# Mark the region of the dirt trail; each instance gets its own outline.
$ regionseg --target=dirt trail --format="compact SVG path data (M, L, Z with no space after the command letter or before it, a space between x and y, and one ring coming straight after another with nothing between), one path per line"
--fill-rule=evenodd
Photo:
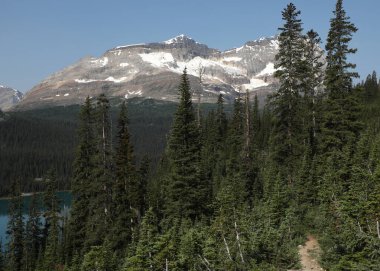
M319 265L318 260L320 253L320 247L317 240L316 240L314 236L310 235L309 235L306 242L303 246L299 245L299 253L301 260L302 267L301 271L320 271L325 270Z

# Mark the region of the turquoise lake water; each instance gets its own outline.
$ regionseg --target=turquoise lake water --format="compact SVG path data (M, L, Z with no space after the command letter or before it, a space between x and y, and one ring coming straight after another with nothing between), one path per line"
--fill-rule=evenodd
M1 238L3 244L7 243L6 238L6 234L8 219L8 213L10 200L8 199L0 199L0 240ZM66 191L62 191L57 193L60 200L61 210L62 208L63 212L67 212L71 205L71 203L72 197L70 192ZM23 199L23 206L24 204L23 212L24 218L26 221L29 208L29 205L31 200L31 196L24 196ZM40 194L38 194L39 202L42 200ZM39 205L41 206L41 202Z

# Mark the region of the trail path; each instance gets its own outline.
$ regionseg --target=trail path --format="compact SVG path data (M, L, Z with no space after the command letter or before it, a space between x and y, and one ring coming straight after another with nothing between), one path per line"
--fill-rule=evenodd
M299 246L299 253L301 260L302 267L302 271L320 271L325 270L319 265L318 260L319 256L321 251L320 252L320 247L317 240L316 240L314 236L310 235L309 235L306 242L303 246Z

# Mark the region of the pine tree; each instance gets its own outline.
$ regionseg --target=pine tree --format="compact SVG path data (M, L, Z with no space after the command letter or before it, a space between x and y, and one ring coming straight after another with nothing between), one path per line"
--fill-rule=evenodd
M77 150L73 168L72 190L73 198L70 214L71 216L68 227L69 237L68 243L69 248L67 253L69 261L70 261L73 255L82 255L82 251L86 236L86 226L89 214L90 194L90 185L93 181L94 167L95 144L94 131L94 116L92 105L89 97L87 97L85 102L81 107L79 122L78 138L79 144Z
M250 193L249 197L251 202L250 206L255 200L256 202L262 198L263 194L263 185L262 180L260 177L260 163L262 163L262 157L260 157L260 151L263 147L261 140L262 132L262 127L261 118L259 110L259 104L258 99L256 94L255 96L252 111L251 121L252 137L250 150L251 152L251 159L252 163L250 166L250 173L249 175L251 179Z
M317 135L320 129L320 118L321 112L320 112L322 93L323 75L324 77L323 66L324 64L322 60L323 52L319 47L321 40L318 35L313 29L307 32L305 44L305 50L304 54L302 87L304 95L304 107L305 117L304 122L309 139L308 140L308 145L311 149L312 155L316 153Z
M338 0L336 6L329 33L326 47L327 53L327 61L325 85L328 96L324 105L324 111L321 129L322 144L320 144L320 149L321 159L329 163L330 170L321 170L332 173L330 177L325 179L323 186L329 191L333 182L336 190L331 192L337 197L346 189L348 184L350 163L355 147L355 143L362 128L362 124L359 120L361 110L358 99L358 94L352 89L352 78L358 75L350 69L355 67L355 65L347 62L347 55L351 53L355 53L357 49L350 49L348 44L351 40L351 35L357 31L356 27L350 22L343 9L341 0Z
M326 45L327 57L326 56L327 63L325 81L326 90L328 97L325 104L325 109L326 113L324 117L322 129L324 143L322 147L323 153L332 153L335 151L342 151L345 145L350 142L354 142L357 137L360 130L361 126L358 122L359 111L358 102L352 87L352 78L358 77L357 73L351 70L357 65L347 62L347 56L356 52L356 49L349 48L349 43L357 29L348 19L342 5L343 0L337 0L336 7L333 17L330 22L330 28Z
M273 138L274 158L277 164L282 168L284 176L289 184L293 183L295 178L295 172L297 168L297 161L303 152L302 144L298 144L303 141L304 137L302 122L301 100L302 86L301 82L302 76L302 64L304 48L304 39L302 33L302 24L299 18L300 13L292 3L287 5L282 14L284 22L283 27L278 28L281 32L279 36L279 51L276 57L276 66L277 70L274 76L280 80L279 90L271 97L271 103L275 117L275 121L273 133Z
M228 152L226 169L227 175L231 176L239 172L239 165L238 161L242 158L242 153L244 145L244 129L245 125L244 120L244 114L245 116L242 100L240 95L234 100L233 115L231 120L229 123L227 139Z
M223 140L223 138L225 138L227 130L227 120L226 115L224 111L224 99L222 94L221 93L218 97L217 104L216 119L217 125L218 137L216 140L217 143Z
M227 154L225 150L226 143L228 130L228 122L224 108L224 99L222 94L220 94L217 101L217 108L215 116L216 126L216 131L215 136L212 140L209 145L213 148L213 152L209 155L215 160L214 168L215 167L213 174L213 195L216 195L220 187L221 182L222 178L226 176L226 156Z
M368 75L363 85L364 89L364 97L368 102L372 102L378 98L379 94L379 82L377 78L377 74L376 71L373 71L372 75Z
M304 56L302 63L303 70L301 82L301 86L303 93L302 111L305 136L303 144L305 148L300 171L300 177L296 183L298 211L304 216L305 212L310 210L310 206L316 204L317 193L316 170L316 154L318 145L318 141L320 137L320 126L322 111L321 109L322 105L323 92L322 92L324 72L323 69L323 51L320 47L321 40L318 35L314 30L310 30L305 37Z
M8 246L7 256L8 262L8 270L13 271L22 271L24 244L24 225L22 212L23 208L23 201L21 195L21 184L19 179L13 182L12 187L13 192L8 213L9 217L7 229L8 242L7 246Z
M1 247L0 252L0 271L4 271L6 270L6 266L5 257L3 249L3 243L1 239L0 241L0 249Z
M180 100L175 116L168 144L168 158L171 166L165 207L167 215L171 217L197 219L205 212L209 194L208 185L201 179L200 166L200 151L201 147L200 136L191 99L190 84L185 68L179 88Z
M25 237L24 250L24 263L23 263L25 271L31 271L35 270L36 266L36 262L38 257L39 251L42 245L42 222L41 222L37 196L33 193L29 208L29 212L28 219L26 223Z
M138 186L138 193L139 195L137 204L140 216L144 216L146 209L147 211L148 203L148 182L150 175L150 160L148 156L144 156L141 162L138 173L138 179L139 177Z
M100 246L94 246L84 255L82 264L81 265L80 271L91 271L95 270L100 271L113 271L117 270L116 267L114 255L112 254L112 250L110 249L109 244L106 243Z
M326 47L327 55L327 62L325 80L325 89L327 97L324 102L324 111L321 128L321 143L319 144L318 173L320 177L319 196L321 203L320 211L323 215L324 237L329 241L324 249L331 251L330 255L325 255L325 261L335 262L343 255L351 254L343 240L347 238L352 241L352 219L343 212L344 201L349 195L355 181L354 174L358 176L355 172L354 155L357 150L357 141L362 128L362 124L359 119L361 112L359 101L359 95L352 85L352 79L358 76L354 70L355 64L348 62L347 57L357 51L349 47L352 36L358 29L350 22L343 8L343 0L337 0L333 17L330 21L330 29L328 35Z
M112 159L112 140L111 131L110 112L109 114L110 106L109 101L105 95L101 94L97 99L96 104L96 108L94 109L95 123L94 121L95 132L96 152L94 156L94 168L92 172L92 180L89 186L89 217L86 224L86 234L85 247L97 246L102 244L106 237L107 229L111 226L112 218L110 210L112 199L113 166Z
M204 178L211 181L210 185L213 195L215 195L219 189L221 180L224 175L226 170L225 159L225 154L224 150L227 130L227 119L224 110L224 100L222 94L220 94L216 106L217 106L216 110L211 110L203 122L202 133L201 135L202 139L202 150L201 165Z
M259 103L257 95L255 95L252 110L252 129L253 143L255 147L255 148L259 148L260 144L260 139L261 125L261 121L259 109Z
M45 224L44 231L46 235L46 241L42 266L43 270L46 271L54 270L60 262L59 255L59 251L61 231L60 222L61 221L60 212L59 200L57 194L58 186L57 182L56 175L53 171L49 171L45 179L46 190L43 195L44 206L45 210L43 215L45 219Z
M124 101L121 105L118 123L117 146L115 156L115 181L113 185L113 198L111 216L113 220L113 224L109 233L109 238L111 242L111 247L115 250L119 252L123 251L126 248L127 244L131 242L133 231L136 230L137 224L140 214L135 201L138 200L139 195L135 195L137 191L137 178L135 169L133 149L130 141L130 137L128 129L128 124L126 103Z
M343 0L337 0L335 11L333 12L334 16L330 21L330 29L328 35L326 47L327 56L326 57L327 62L325 84L329 97L334 98L338 98L351 92L352 88L352 78L358 77L358 73L351 71L357 65L347 62L347 55L356 53L357 49L349 48L348 45L352 38L353 33L357 32L357 29L354 24L349 21L350 19L343 8Z
M134 255L130 257L125 260L125 265L123 270L128 271L156 270L153 259L156 252L155 246L155 242L158 235L158 230L157 226L158 222L152 208L150 208L145 215L142 221L139 232L139 238L137 246Z

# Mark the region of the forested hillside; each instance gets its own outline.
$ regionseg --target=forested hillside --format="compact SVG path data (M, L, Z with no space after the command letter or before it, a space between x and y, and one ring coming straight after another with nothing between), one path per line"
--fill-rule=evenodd
M0 196L6 196L10 194L10 184L13 179L20 177L22 181L21 185L24 192L38 191L43 188L38 180L50 169L54 168L56 171L60 189L70 189L70 178L72 174L72 167L77 141L78 118L80 106L74 106L56 107L24 111L7 112L4 116L0 112L0 148L1 152L0 159ZM176 106L174 103L135 98L128 100L129 125L131 132L131 137L138 162L145 156L148 156L151 162L152 169L155 170L164 149L167 136L169 132ZM117 118L121 99L112 99L110 113L113 138L115 142ZM202 110L205 114L216 106L212 104L201 104ZM227 114L230 114L232 106L226 105Z
M1 152L0 159L0 195L9 195L10 181L20 176L22 180L22 191L27 192L35 190L40 190L41 184L33 180L39 179L50 169L56 169L60 189L69 189L75 151L77 143L77 135L79 106L67 106L25 111L8 112L2 120L0 116L0 148ZM129 103L128 111L130 118L130 127L132 135L132 141L135 147L136 156L140 159L146 155L150 157L152 165L156 165L164 149L166 136L170 128L173 113L175 109L175 104L147 100L131 99ZM113 138L116 133L115 123L117 122L118 106L121 100L113 100L111 111Z
M293 4L288 4L282 13L283 24L279 29L279 52L276 57L276 74L281 85L260 112L257 98L250 102L248 93L243 93L235 100L232 114L226 114L222 94L213 110L199 115L191 97L191 87L186 68L179 80L179 98L165 149L155 174L149 170L149 157L137 163L129 123L129 106L124 102L120 104L116 124L112 125L110 102L105 95L86 100L80 110L77 145L72 172L73 205L69 215L61 216L55 193L58 187L54 169L46 174L42 181L46 185L44 222L33 207L25 224L21 214L20 184L15 182L10 218L8 246L0 267L6 270L70 270L74 271L107 270L294 270L301 269L297 247L305 241L307 234L313 233L322 245L321 265L328 270L379 270L380 266L380 130L380 94L379 82L375 72L356 86L352 81L358 76L349 58L357 50L350 47L351 40L357 29L346 14L341 0L336 1L324 53L321 49L321 40L314 30L303 30L300 12ZM116 127L116 137L114 141L111 127Z

